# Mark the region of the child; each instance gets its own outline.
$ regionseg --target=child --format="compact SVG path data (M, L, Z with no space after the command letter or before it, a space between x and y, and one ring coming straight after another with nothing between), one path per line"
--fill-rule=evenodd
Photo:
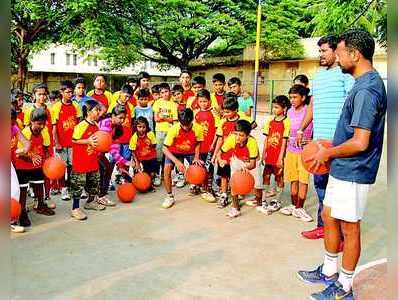
M151 176L153 182L156 174L159 169L156 150L156 136L150 129L149 123L147 119L141 116L135 119L134 127L135 131L130 141L129 147L134 154L132 158L131 166L133 164L136 171L141 170L141 164L142 166L142 170Z
M49 216L56 214L44 201L44 177L42 169L42 165L44 161L48 156L48 148L50 145L50 136L46 125L47 115L45 109L40 107L31 111L30 116L30 124L23 129L22 133L26 139L30 141L31 146L28 152L22 151L18 151L15 162L15 166L20 186L20 194L21 214L19 220L19 225L25 227L32 226L28 216L26 208L27 190L29 184L33 187L34 193L37 199L38 203L36 210L38 214ZM26 148L20 143L18 143L18 149Z
M30 147L30 143L24 136L20 130L18 125L17 124L17 113L14 107L11 107L11 137L10 141L11 153L11 163L15 165L17 156L21 154L25 154L29 151ZM18 148L18 141L22 146L23 147Z
M242 95L241 85L241 81L240 79L236 77L232 77L228 82L228 86L231 92L232 92L238 96L239 108L239 112L243 112L245 114L250 117L252 116L252 112L254 105L254 104L253 100L251 96L244 98Z
M50 109L51 110L54 104L60 101L61 99L61 95L59 90L54 90L50 92L48 98L48 106Z
M304 210L303 206L306 199L310 174L303 167L301 158L302 148L296 144L297 132L306 114L307 108L307 97L308 89L301 85L294 85L289 91L289 96L292 107L289 109L287 114L290 120L291 124L289 139L287 147L287 152L285 160L285 180L291 183L291 198L292 204L283 208L280 212L286 215L291 215L305 222L310 222L314 219ZM303 139L307 142L312 139L313 126L312 121L303 132Z
M253 170L256 166L256 162L259 153L257 143L254 137L250 136L251 128L251 124L246 120L238 120L236 123L236 128L234 134L229 135L223 143L221 150L218 154L217 157L219 168L219 174L222 180L221 191L225 195L227 192L228 182L232 174L240 169L245 170ZM240 216L240 207L238 197L238 195L232 195L232 207L230 211L227 215L228 217L233 218Z
M136 120L139 117L143 117L147 119L150 129L150 131L154 131L154 114L153 109L152 107L148 105L151 94L149 89L145 88L146 89L141 89L138 93L138 104L134 109L134 115Z
M151 87L150 86L150 81L151 77L150 77L149 73L145 72L146 71L142 71L138 74L137 81L137 87L134 93L134 96L137 97L138 95L139 90L143 89ZM150 100L152 100L151 98Z
M160 99L160 90L159 85L154 85L151 89L151 93L152 99L150 99L149 104L149 106L153 106L154 103L159 99Z
M223 106L223 104L225 96L225 75L221 73L217 73L215 74L214 74L212 79L213 87L214 92L211 95L212 102L216 101L218 105L219 110L216 112L220 113Z
M86 84L84 78L80 77L79 77L74 80L75 89L74 90L74 96L72 97L72 101L74 101L80 105L80 111L87 100L93 99L93 98L88 96L85 94L86 90Z
M82 193L84 187L88 194L88 199L84 207L85 209L100 210L105 210L105 206L97 202L96 198L98 194L99 182L99 175L98 154L95 148L97 144L97 139L94 134L98 129L96 122L100 116L101 106L96 100L87 100L82 110L83 117L83 121L76 125L73 132L72 156L73 166L72 164L71 185L71 189L73 200L71 215L74 218L78 220L83 220L87 219L87 215L80 208L80 196Z
M201 194L202 198L209 202L214 202L216 201L212 187L214 168L212 163L210 162L212 157L216 141L216 128L219 122L219 118L215 112L211 107L210 92L204 88L203 90L199 91L197 95L200 110L195 114L195 122L201 126L203 130L204 139L200 147L200 159L206 163L207 173L208 176L207 181L204 185L204 193Z
M185 109L187 104L186 105L186 101L183 96L184 90L182 86L177 84L175 86L174 84L172 91L174 100L177 105L177 108L178 112L179 112Z
M155 186L160 186L161 182L161 172L163 157L163 144L166 137L167 133L172 126L174 121L178 120L177 105L171 99L170 87L168 83L163 83L159 86L160 90L161 98L154 103L153 107L155 121L155 125L157 146L157 157L159 164L159 175L155 178L154 182Z
M24 126L23 124L24 120L24 115L23 106L24 102L23 93L19 90L15 90L11 95L11 103L15 110L17 115L16 121L19 128L20 129L22 130Z
M72 168L72 137L74 128L78 123L81 116L80 105L72 101L73 92L75 87L71 81L67 80L65 81L61 81L60 91L62 99L61 101L54 104L52 109L53 117L53 122L55 125L53 128L53 136L55 144L55 149L67 166L67 180L65 183L65 178L60 178L61 192L61 199L65 201L70 200L69 190L70 186L70 176Z
M105 76L101 74L97 74L94 78L94 90L89 91L86 96L89 96L100 103L102 103L107 110L109 106L112 102L112 93L106 90L107 84Z
M138 79L134 78L129 76L126 81L125 85L127 85L131 87L131 94L128 100L128 104L129 102L134 108L137 104L137 99L134 95L138 85ZM112 103L116 102L119 99L121 91L119 90L120 91L116 91L112 96Z
M170 208L175 202L172 192L172 185L171 174L175 165L180 173L185 173L184 159L186 160L191 164L196 164L203 165L203 161L200 160L200 145L203 140L203 132L201 126L193 122L194 117L192 109L187 108L178 114L178 121L180 122L173 125L168 132L165 140L164 141L163 151L166 158L165 160L164 173L164 182L165 188L168 194L165 199L162 205L163 208Z
M276 96L272 103L272 111L273 115L268 118L263 129L263 133L265 136L262 159L264 166L263 176L264 192L266 198L276 197L276 199L271 200L269 204L266 200L262 201L262 190L256 190L257 201L257 210L265 214L269 214L280 209L281 206L279 197L283 190L284 186L283 165L286 147L290 129L290 119L285 115L290 105L289 99L285 95ZM276 190L270 189L271 175L275 177L276 186Z
M195 95L191 88L192 88L191 81L192 77L192 73L190 71L186 70L182 70L180 74L179 80L184 90L183 95L184 102L186 103L189 98Z

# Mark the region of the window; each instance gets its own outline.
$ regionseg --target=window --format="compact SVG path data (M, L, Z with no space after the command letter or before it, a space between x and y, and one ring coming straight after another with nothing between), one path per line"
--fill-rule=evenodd
M53 66L55 63L55 53L51 53L50 56L50 61Z
M96 66L98 65L97 57L94 57L93 62L95 67Z
M66 65L70 65L70 56L72 56L68 53L66 53Z
M75 65L76 67L77 63L77 54L73 54L73 65Z

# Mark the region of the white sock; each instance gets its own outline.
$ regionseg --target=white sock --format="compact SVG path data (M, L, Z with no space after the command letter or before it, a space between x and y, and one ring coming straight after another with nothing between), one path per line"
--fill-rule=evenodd
M341 272L340 270L338 281L342 284L343 288L346 292L349 292L352 288L353 277L354 271L348 271L342 268L341 267Z
M336 253L337 254L326 252L325 252L323 268L322 269L322 273L327 276L331 276L337 273L338 254Z

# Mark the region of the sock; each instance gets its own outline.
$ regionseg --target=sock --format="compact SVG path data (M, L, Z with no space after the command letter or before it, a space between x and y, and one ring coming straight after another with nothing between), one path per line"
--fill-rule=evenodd
M352 288L353 277L354 271L348 271L343 268L341 268L341 269L338 280L342 285L344 290L347 292L349 292Z
M79 201L80 203L80 198L73 198L73 204L72 209L75 209L80 207Z
M322 270L322 273L327 276L331 276L337 273L338 254L336 253L337 254L326 252L325 253L324 262Z

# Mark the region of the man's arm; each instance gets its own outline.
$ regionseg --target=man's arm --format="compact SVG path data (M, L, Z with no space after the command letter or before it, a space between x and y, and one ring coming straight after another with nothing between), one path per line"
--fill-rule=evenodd
M310 102L307 108L306 113L297 133L296 144L297 146L301 146L302 145L303 137L303 132L313 120L313 97L311 97Z

